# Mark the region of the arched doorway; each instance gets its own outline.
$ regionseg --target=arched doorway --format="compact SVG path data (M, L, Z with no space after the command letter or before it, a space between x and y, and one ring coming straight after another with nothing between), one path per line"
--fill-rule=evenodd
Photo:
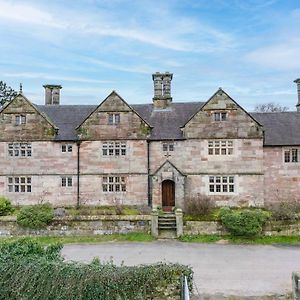
M174 181L170 180L164 180L162 183L162 206L163 210L171 210L175 205L175 185Z

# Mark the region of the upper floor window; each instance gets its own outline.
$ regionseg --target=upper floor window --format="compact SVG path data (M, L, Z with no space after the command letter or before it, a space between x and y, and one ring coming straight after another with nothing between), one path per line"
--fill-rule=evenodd
M125 156L126 154L126 143L124 142L104 142L102 146L102 152L103 156L121 156L119 155Z
M235 191L235 183L234 176L209 176L209 192L212 193L234 193Z
M120 114L118 113L110 113L108 116L108 124L111 125L119 124L120 122Z
M167 142L163 143L163 151L174 151L174 143L172 142Z
M72 177L61 177L61 186L64 187L71 187L73 184Z
M215 112L214 115L214 120L217 121L226 121L227 117L227 113L225 112Z
M285 163L296 162L300 162L300 149L296 148L291 148L293 149L288 149L284 150L284 161Z
M8 155L12 157L31 157L32 155L32 148L31 143L8 143Z
M211 141L208 141L208 154L211 155L232 155L233 153L233 141L231 140L215 140Z
M16 115L15 118L15 125L21 125L26 124L26 116L24 115Z
M126 192L126 184L125 177L121 176L104 176L102 180L102 188L103 192Z
M61 151L64 152L72 152L72 145L70 144L62 144L61 147Z
M23 177L8 177L8 191L11 192L31 192L31 177L25 177L21 176Z

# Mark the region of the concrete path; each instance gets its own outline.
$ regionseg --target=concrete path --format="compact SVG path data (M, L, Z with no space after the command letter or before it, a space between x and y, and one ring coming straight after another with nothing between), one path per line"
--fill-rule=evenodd
M176 262L192 266L194 273L195 285L200 294L217 294L243 296L254 296L280 294L285 294L291 291L291 273L296 270L300 270L300 247L294 246L248 246L205 244L184 243L175 241L157 241L148 243L113 243L74 245L65 245L62 251L63 256L68 260L72 260L86 262L90 262L94 257L98 257L103 261L108 261L112 259L117 264L124 262L125 265L147 264L161 261Z

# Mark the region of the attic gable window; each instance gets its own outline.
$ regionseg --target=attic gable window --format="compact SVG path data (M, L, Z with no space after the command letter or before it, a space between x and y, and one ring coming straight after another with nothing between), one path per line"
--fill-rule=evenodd
M20 125L26 124L26 116L24 115L16 115L15 118L15 125L19 126Z
M214 121L226 121L227 117L227 113L225 112L215 112L214 115Z
M284 162L287 163L300 162L300 149L296 148L291 148L293 149L288 149L284 150Z
M120 114L118 113L110 113L108 116L108 123L109 125L113 125L120 124Z

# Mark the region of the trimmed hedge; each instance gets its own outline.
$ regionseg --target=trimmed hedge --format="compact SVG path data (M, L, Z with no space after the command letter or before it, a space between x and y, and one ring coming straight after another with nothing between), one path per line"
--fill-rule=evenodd
M97 299L120 300L133 299L137 300L152 299L161 293L164 288L171 284L179 288L180 284L180 275L185 274L188 278L189 283L191 288L193 274L191 268L177 264L172 264L160 263L152 265L142 265L133 267L123 266L118 267L111 263L103 264L98 259L89 264L85 264L72 262L64 262L61 257L57 256L58 246L51 249L47 248L42 251L37 244L24 239L19 245L17 241L11 245L6 245L0 248L0 268L1 272L0 279L0 299L26 299L30 300L39 299L69 299L71 300L84 299L88 300ZM20 249L12 254L8 251L14 247Z
M54 211L50 204L37 204L39 205L35 205L24 207L21 209L17 217L17 222L20 226L33 229L38 229L45 228L53 219L54 215Z
M232 235L237 236L254 236L258 234L262 231L263 226L267 220L270 216L270 213L259 209L250 210L248 209L239 210L235 210L228 208L222 208L220 211L220 215L222 223L225 227Z
M2 196L0 196L0 216L4 216L9 214L13 212L14 211L14 207L13 209L11 202L6 198Z

